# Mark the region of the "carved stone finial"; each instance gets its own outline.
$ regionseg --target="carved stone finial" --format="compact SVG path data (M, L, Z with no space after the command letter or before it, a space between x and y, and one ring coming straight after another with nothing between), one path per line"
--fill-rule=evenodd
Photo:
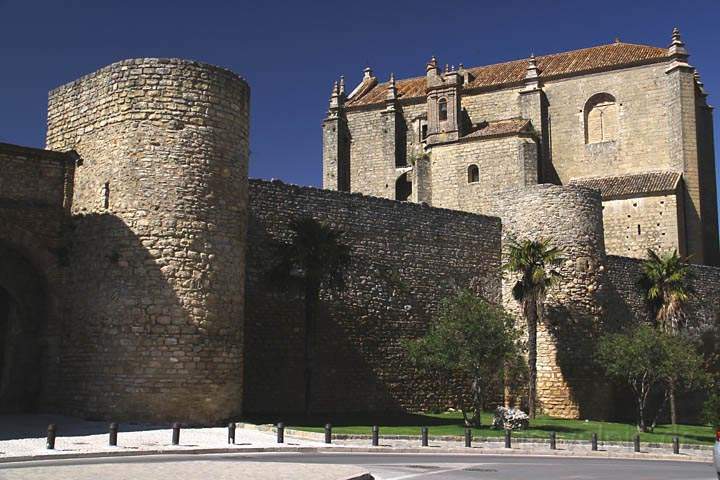
M437 64L437 60L435 56L432 56L431 58L426 65L426 74L430 75L431 74L436 74L438 71Z
M669 72L679 67L688 68L692 68L688 61L689 55L684 43L682 40L679 29L677 27L673 29L672 36L672 40L668 48L668 56L671 57L671 63L665 73Z
M704 84L701 79L699 72L696 69L693 74L694 79L699 91L701 95L706 96L707 96L707 93L704 88Z
M328 117L331 118L337 117L340 106L340 101L339 86L337 80L333 84L332 91L329 103Z
M369 79L373 78L373 73L372 69L368 66L364 69L364 75L363 80Z
M339 88L338 92L340 95L344 95L345 93L345 79L344 75L341 75L340 78L339 84Z
M534 53L532 53L528 60L528 63L526 69L526 73L524 82L525 84L525 90L534 90L539 88L539 71Z
M395 73L391 73L390 76L388 84L386 99L389 101L394 101L397 97L397 92L395 79L394 74Z
M679 30L676 26L673 30L671 43L668 50L669 55L674 56L683 56L687 57L688 53L685 47L685 44L682 40L681 35Z

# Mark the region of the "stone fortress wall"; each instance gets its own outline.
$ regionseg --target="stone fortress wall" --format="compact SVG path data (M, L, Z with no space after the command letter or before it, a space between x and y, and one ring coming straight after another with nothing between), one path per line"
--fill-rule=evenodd
M267 281L268 270L276 261L273 244L290 240L288 222L309 215L343 232L343 241L352 247L346 287L339 291L324 291L312 349L315 358L310 406L313 412L381 412L402 409L416 410L456 405L458 383L451 380L446 388L440 389L413 370L405 355L402 340L423 335L441 300L460 288L468 288L493 301L500 301L500 219L366 196L251 179L247 261L247 298L245 324L245 411L259 413L297 412L304 403L304 315L302 295L277 291Z
M537 394L541 410L550 415L566 418L603 418L609 414L608 392L607 388L598 388L596 368L593 364L591 343L603 327L607 285L601 199L597 191L580 187L543 184L504 191L496 197L495 213L502 218L504 245L510 240L545 239L562 251L563 262L558 270L561 276L558 286L549 292L545 305L546 322L538 324ZM503 277L503 304L507 310L522 318L521 305L512 297L512 289L517 279L509 273Z
M66 220L72 193L71 182L74 172L74 155L6 144L0 144L0 163L2 170L0 177L0 221L4 227L0 231L0 315L0 346L5 345L0 363L0 410L13 410L31 405L36 407L38 401L57 389L60 371L56 360L61 330L64 268L66 261Z
M79 158L75 174L71 226L73 232L65 283L66 309L60 358L64 381L56 401L71 412L122 419L151 417L204 422L241 412L244 265L247 194L249 87L243 79L224 69L182 60L138 59L116 63L50 92L47 148L60 151L74 150Z
M33 348L41 350L43 377L7 398L39 390L42 408L97 418L218 422L246 413L300 412L304 403L302 298L278 291L266 281L275 242L289 240L289 221L308 215L341 230L351 246L353 259L345 291L322 291L310 403L313 412L384 412L395 409L418 410L453 406L458 383L453 380L439 390L414 372L403 356L402 339L423 335L443 298L466 286L517 311L507 292L513 282L501 272L503 242L511 235L548 237L565 251L561 286L547 298L548 323L540 328L539 400L546 413L571 417L608 416L607 390L593 382L592 339L605 322L644 319L642 301L636 288L637 261L606 255L601 197L597 191L578 185L533 185L499 192L484 206L494 217L385 199L379 183L369 196L247 179L249 88L243 80L227 70L184 60L139 59L119 62L51 92L46 151L0 145L0 159L9 167L1 171L0 211L7 223L0 244L16 262L0 262L0 300L9 293L19 306L33 303L17 290L41 292L27 318L37 318ZM690 306L706 324L718 321L720 269L694 266L699 294ZM384 115L386 129L350 132L394 139L405 127L390 107ZM27 364L23 358L0 371L0 410L4 383ZM326 121L324 128L340 137L349 133L340 123ZM399 151L387 141L378 147L386 159ZM421 195L435 196L431 178ZM29 269L36 273L21 278L12 273ZM417 167L428 168L427 159L418 159ZM339 141L338 151L351 145Z

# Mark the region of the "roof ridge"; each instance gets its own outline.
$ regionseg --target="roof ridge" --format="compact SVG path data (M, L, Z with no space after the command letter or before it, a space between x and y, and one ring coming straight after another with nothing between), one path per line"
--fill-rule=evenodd
M627 173L618 173L610 175L589 176L577 177L572 177L569 182L577 181L581 181L603 179L624 177L633 176L637 176L660 173L678 174L682 174L684 172L677 170L664 169L660 170L650 170L641 172Z
M612 42L610 43L600 44L591 46L545 54L535 56L536 60L538 60L565 54L570 54L598 48L619 45L623 45L656 49L665 51L665 48L651 45L623 42ZM510 64L522 61L526 61L530 57L525 57L523 58L517 58L513 60L509 60L470 67L466 67L465 70L471 71L476 69L480 69L484 68ZM424 79L425 75L419 75L417 76L404 78L396 80L396 83L415 80ZM385 85L389 82L381 82L376 85Z
M666 48L623 42L614 42L536 56L536 58L541 70L540 77L546 80L597 70L613 69L662 61L669 56ZM524 62L528 61L528 57L466 68L475 78L467 83L465 87L470 90L490 86L495 87L522 81L525 75L525 68L521 68ZM399 98L419 98L420 83L426 79L424 75L395 80ZM376 92L387 86L388 82L382 82L367 90L361 95L348 99L348 106L382 103Z

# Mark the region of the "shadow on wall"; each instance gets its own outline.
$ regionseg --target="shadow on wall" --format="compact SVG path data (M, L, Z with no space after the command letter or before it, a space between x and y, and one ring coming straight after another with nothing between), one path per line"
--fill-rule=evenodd
M305 404L304 323L304 300L301 294L281 291L268 281L267 273L277 260L273 255L272 245L277 241L252 213L249 220L247 266L245 344L245 412L252 414L279 413L302 414ZM346 322L356 322L356 328L362 328L362 318L367 317L367 310L358 305L348 308L342 293L322 291L320 297L315 338L311 340L314 360L309 404L312 413L359 412L382 410L399 411L400 407L357 347L375 348L381 339L374 336L371 330L348 331Z
M401 339L421 337L427 330L429 319L437 310L439 300L472 279L450 280L439 275L429 279L427 266L410 263L412 246L402 246L402 237L397 238L398 244L380 245L385 239L366 233L360 226L353 230L347 225L347 241L352 246L350 271L344 291L322 291L313 350L315 360L312 374L310 407L312 413L377 413L427 409L443 410L455 404L461 383L451 378L445 387L440 387L430 379L419 374L408 362ZM245 342L245 384L244 414L301 414L305 403L304 326L304 302L301 295L281 292L263 280L275 261L270 245L279 240L288 241L285 223L292 216L279 209L282 217L259 217L251 211L248 233Z
M548 307L547 316L548 329L557 347L557 362L570 389L573 399L579 407L579 418L606 420L611 414L611 407L608 393L609 387L603 380L604 374L601 365L596 362L597 341L605 330L605 325L601 320L596 320L581 312L574 311L565 305L554 304Z
M43 336L47 323L48 293L45 279L19 251L4 243L0 243L0 413L34 411L38 406L42 389L42 348Z
M162 232L138 226L139 234L132 231L122 219L110 214L86 214L73 217L73 242L69 249L66 289L67 305L61 355L63 380L57 401L62 412L90 419L152 421L179 421L204 424L221 422L241 411L241 324L236 331L220 335L209 325L197 325L186 310L199 307L205 291L203 275L194 275L193 263L186 258L188 251L202 250L200 246L189 242L180 248ZM173 287L173 281L187 287L182 300ZM194 242L203 242L199 235Z

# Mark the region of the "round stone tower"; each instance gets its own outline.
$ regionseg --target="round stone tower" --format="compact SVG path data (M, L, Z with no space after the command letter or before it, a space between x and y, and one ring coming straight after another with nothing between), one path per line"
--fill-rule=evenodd
M65 326L61 369L66 392L58 392L58 402L67 411L87 416L210 423L226 419L241 412L243 367L242 352L249 118L249 85L238 75L214 66L177 59L137 59L118 62L50 92L47 149L77 151L79 158L73 187L72 224L66 272Z
M609 389L597 384L597 366L593 361L594 341L601 330L604 317L602 308L605 291L605 254L601 199L598 192L582 187L541 184L501 193L496 199L495 214L502 218L504 246L511 237L519 239L546 239L562 250L563 262L559 269L561 279L558 286L550 290L545 306L545 321L538 324L537 397L540 411L550 415L568 418L597 418L606 416ZM507 309L522 318L520 304L512 297L512 288L517 280L513 275L506 274L503 280L503 301Z

